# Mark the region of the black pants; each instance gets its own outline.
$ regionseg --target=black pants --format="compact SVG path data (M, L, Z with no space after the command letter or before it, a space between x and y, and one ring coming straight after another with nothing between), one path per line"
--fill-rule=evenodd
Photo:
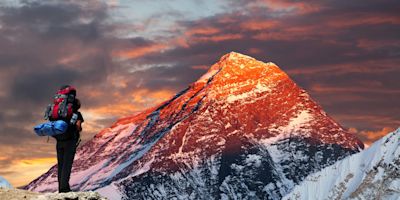
M76 150L77 139L72 139L72 140L62 141L57 141L57 145L56 147L57 151L58 171L58 183L59 192L69 192L71 191L69 183L72 166Z

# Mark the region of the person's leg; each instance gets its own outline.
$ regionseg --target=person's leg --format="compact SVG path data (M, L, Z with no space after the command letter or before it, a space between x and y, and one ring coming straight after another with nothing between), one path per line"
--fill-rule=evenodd
M66 141L64 156L63 160L64 160L61 176L61 184L62 190L63 192L67 192L71 191L69 183L72 166L76 150L76 141L74 140L69 140L71 141Z
M58 178L58 187L60 193L61 191L61 179L63 166L64 160L64 150L63 143L57 141L56 147L57 155L57 162Z

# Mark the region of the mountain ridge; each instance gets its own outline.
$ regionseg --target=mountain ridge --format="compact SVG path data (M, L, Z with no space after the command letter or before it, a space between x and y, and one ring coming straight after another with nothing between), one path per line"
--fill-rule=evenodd
M390 133L374 143L367 149L337 162L333 165L323 169L320 171L307 177L301 184L296 186L292 192L283 198L285 200L296 199L300 200L313 199L317 200L328 199L383 199L387 200L391 199L396 200L400 198L400 127L398 129Z

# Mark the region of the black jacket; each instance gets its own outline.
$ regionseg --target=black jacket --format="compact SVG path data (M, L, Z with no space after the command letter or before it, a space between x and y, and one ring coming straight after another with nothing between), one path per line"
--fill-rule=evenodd
M76 124L70 124L69 121L67 123L69 124L68 128L66 132L62 134L53 136L57 141L77 140L80 136L79 130L77 129ZM81 120L83 122L84 120L82 114L78 111L76 112L75 112L78 116L77 120Z

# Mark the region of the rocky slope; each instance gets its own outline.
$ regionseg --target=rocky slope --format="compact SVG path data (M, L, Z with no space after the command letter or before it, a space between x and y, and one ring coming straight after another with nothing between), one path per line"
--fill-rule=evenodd
M400 128L376 142L369 148L361 152L348 157L316 173L309 176L287 196L283 199L290 200L288 199L304 200L313 199L317 200L340 199L369 199L392 200L396 200L400 199Z
M74 190L95 190L112 199L172 199L278 199L287 194L308 175L364 148L362 142L344 130L341 126L325 113L319 105L302 89L293 82L279 67L272 63L265 63L235 52L223 56L204 76L169 100L156 107L147 110L139 114L118 120L113 126L102 131L79 149L74 163L71 181ZM33 191L55 191L57 187L56 166L25 187Z

